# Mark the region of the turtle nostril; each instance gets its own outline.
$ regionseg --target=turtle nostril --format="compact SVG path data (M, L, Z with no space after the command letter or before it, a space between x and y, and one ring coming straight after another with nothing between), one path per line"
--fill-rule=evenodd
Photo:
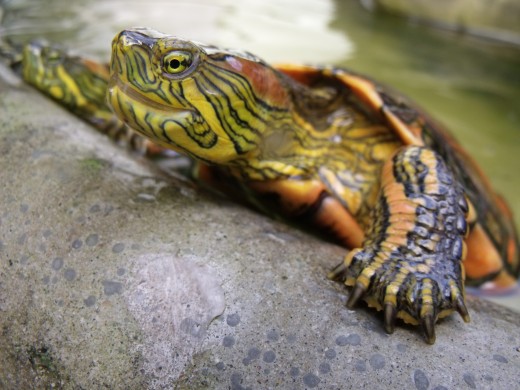
M120 32L117 38L120 44L128 46L137 45L144 45L152 48L157 39L151 37L148 33L149 29L143 28L134 28L132 29L124 30Z

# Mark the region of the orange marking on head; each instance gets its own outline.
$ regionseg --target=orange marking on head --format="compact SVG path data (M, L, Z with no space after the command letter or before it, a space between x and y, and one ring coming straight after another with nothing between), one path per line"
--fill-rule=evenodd
M285 86L272 68L266 65L243 58L233 56L232 60L225 63L220 63L219 66L224 67L235 73L239 73L246 78L251 85L256 95L268 101L272 104L278 107L288 107L290 103L291 99Z

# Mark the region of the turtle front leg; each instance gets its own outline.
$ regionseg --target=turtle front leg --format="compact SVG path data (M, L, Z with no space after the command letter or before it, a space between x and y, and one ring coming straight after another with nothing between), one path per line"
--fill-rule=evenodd
M333 279L340 279L353 288L346 305L351 309L361 297L371 306L384 311L384 322L386 331L392 334L396 317L412 324L422 324L427 342L432 345L435 341L434 323L457 309L465 322L470 320L464 301L464 267L462 263L465 255L464 238L467 232L466 216L468 207L461 185L456 181L440 156L431 149L414 146L404 146L383 167L380 192L372 221L361 248L355 249L348 254L343 262L329 275Z

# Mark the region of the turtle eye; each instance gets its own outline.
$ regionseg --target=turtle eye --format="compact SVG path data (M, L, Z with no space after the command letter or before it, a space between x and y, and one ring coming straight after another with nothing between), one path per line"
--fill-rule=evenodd
M61 61L62 57L60 51L53 49L48 49L45 53L45 57L48 63L55 64Z
M190 68L193 62L193 57L191 53L184 51L174 51L169 53L163 57L163 71L171 75L180 75Z

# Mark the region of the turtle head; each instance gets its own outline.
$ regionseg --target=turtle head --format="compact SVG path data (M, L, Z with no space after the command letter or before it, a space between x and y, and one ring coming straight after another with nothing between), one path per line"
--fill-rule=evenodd
M34 41L24 46L22 57L22 73L24 80L35 87L43 93L58 101L72 111L84 118L88 119L89 114L98 115L99 109L106 106L105 101L108 73L107 68L87 59L72 55L60 46L41 41Z
M118 117L134 129L155 142L209 163L230 164L238 160L248 158L258 152L264 133L290 109L291 102L282 77L270 66L251 54L217 48L184 40L147 29L131 29L120 32L114 39L112 45L111 74L108 91L108 101Z

